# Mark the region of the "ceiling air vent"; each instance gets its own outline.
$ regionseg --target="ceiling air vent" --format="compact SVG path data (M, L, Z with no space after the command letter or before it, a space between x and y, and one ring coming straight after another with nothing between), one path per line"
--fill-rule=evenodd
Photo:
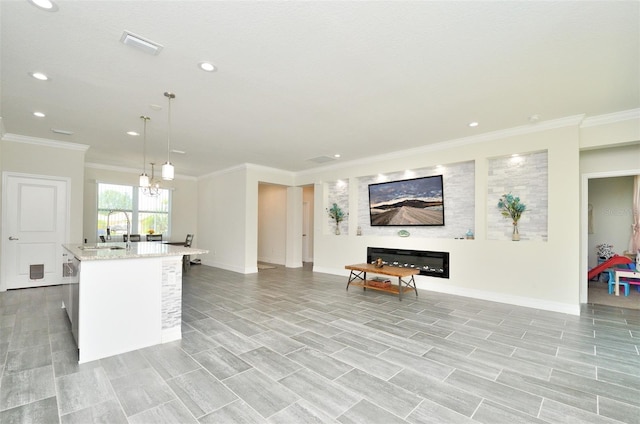
M158 55L163 48L163 46L150 40L149 40L125 30L122 35L120 41L124 44L138 49L146 53L153 55Z
M64 135L72 135L75 134L71 131L61 129L51 128L51 131L54 133Z
M335 159L334 157L328 156L324 155L326 156L320 156L313 158L307 160L313 162L315 163L320 164L321 164L334 161Z

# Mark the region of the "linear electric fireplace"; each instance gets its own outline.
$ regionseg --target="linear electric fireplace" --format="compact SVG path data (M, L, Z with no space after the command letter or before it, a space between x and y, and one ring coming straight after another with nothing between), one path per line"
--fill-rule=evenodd
M385 266L390 266L406 268L415 268L420 270L420 275L424 275L449 279L449 252L428 251L399 249L371 247L367 247L367 263L374 263L377 258L381 258Z

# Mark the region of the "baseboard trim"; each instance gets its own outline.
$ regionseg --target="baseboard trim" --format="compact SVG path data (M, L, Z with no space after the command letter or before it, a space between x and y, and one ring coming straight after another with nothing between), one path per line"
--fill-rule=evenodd
M207 261L203 260L202 263L204 265L218 268L226 270L243 274L250 274L258 272L257 265L251 267L241 268L236 266L214 261Z
M427 282L419 280L415 282L418 289L459 296L490 301L507 304L573 315L580 316L580 304L576 305L520 296L511 295L503 293L499 293L448 285L437 282ZM338 270L331 268L313 266L313 272L325 273L335 275L345 276L345 285L349 274L349 270Z

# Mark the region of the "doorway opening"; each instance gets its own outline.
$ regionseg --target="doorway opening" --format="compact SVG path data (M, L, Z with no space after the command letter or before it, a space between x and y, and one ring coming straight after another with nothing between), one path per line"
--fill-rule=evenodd
M302 260L304 266L312 266L313 262L314 225L314 185L309 185L307 186L303 186L303 215L302 219L303 223L302 234Z
M586 275L587 271L604 262L608 257L601 257L598 253L598 247L604 245L611 246L612 255L629 256L634 262L636 258L630 256L634 253L629 251L629 244L632 232L634 180L639 171L619 171L583 175L582 202L582 253L583 273L581 273L580 303L599 304L618 307L640 309L640 292L637 285L629 285L629 292L620 288L620 296L610 293L609 286L609 271L604 272L589 280Z

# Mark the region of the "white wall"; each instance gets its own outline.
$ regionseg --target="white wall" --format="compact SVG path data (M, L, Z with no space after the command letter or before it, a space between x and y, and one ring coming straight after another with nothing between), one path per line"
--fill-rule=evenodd
M622 255L627 249L632 232L633 214L633 176L622 176L624 177L597 178L589 180L588 201L592 205L593 233L589 233L588 250L588 260L589 268L596 266L597 262L596 246L603 243L613 245L613 252Z
M614 147L640 141L640 109L633 109L625 111L592 117L585 119L581 126L580 133L580 148L584 150L591 149L601 149L605 147Z
M186 234L191 233L195 235L193 243L193 247L199 247L199 236L197 232L198 217L197 210L198 198L197 179L188 177L177 176L173 181L165 181L161 183L162 188L170 189L172 198L171 211L170 233L163 236L173 241L185 240ZM84 215L83 236L90 243L95 243L97 235L97 182L116 184L131 185L136 186L138 182L139 171L121 168L107 167L90 164L85 168L84 195Z
M240 166L201 177L198 181L198 215L199 219L198 232L201 236L198 247L210 250L209 254L201 256L204 264L242 273L257 273L258 249L258 219L259 183L266 183L284 186L294 186L294 173L271 168L248 164ZM287 209L287 219L299 219L296 215L301 213L301 207L297 211Z
M314 186L304 186L303 189L303 202L308 203L309 207L309 230L304 237L308 238L309 249L307 257L303 257L302 260L306 262L313 262L313 255L314 233L313 229L314 227L314 221L315 219L313 211L314 211Z
M247 225L247 180L245 167L239 167L224 172L213 174L198 179L198 202L197 206L199 243L198 247L209 250L208 254L200 256L203 264L246 274L247 248L246 234L248 230ZM257 250L257 233L251 244L255 253ZM254 253L254 264L252 269L257 269ZM257 197L253 208L257 211Z
M15 141L3 139L2 144L2 155L0 165L0 170L21 173L69 178L71 182L70 191L70 218L69 239L70 243L82 242L83 200L84 161L86 146L68 143L48 143L31 142L27 139L18 138L19 141Z
M580 152L580 174L592 174L623 171L628 171L633 175L635 170L640 169L640 142L601 149L593 149Z
M258 198L258 261L284 265L286 258L287 208L287 188L283 186L263 183L259 185Z

